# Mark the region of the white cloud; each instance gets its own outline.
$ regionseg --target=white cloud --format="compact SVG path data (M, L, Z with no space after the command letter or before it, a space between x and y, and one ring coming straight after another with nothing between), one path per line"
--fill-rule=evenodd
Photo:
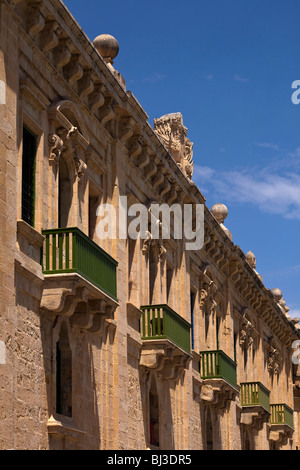
M195 175L194 179L202 190L201 185L205 183L206 189L209 184L209 191L226 201L233 203L251 204L256 206L262 211L266 213L279 214L285 218L294 219L300 219L300 175L294 172L282 174L271 173L268 168L262 169L245 169L233 171L218 171L208 167L201 167L196 164Z
M291 317L294 318L298 318L296 317L300 318L300 309L293 309L291 308L289 312L288 312Z
M239 76L241 75L235 74L234 76L234 80L236 81L245 83L250 81L250 79Z
M291 157L300 157L300 147L297 147L295 151L294 152L290 152L289 155Z
M268 142L254 142L254 145L264 148L267 148L275 150L279 150L279 146L276 144L275 144Z
M166 75L157 73L153 73L151 76L147 77L145 77L143 81L152 83L156 83L162 81L166 79Z

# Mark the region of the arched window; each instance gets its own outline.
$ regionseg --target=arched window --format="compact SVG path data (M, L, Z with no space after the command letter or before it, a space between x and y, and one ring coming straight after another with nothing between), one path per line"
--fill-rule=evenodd
M205 440L206 438L205 446L206 450L212 450L214 449L213 438L213 424L212 420L211 411L209 407L207 407L206 411L205 430Z
M242 442L242 450L254 450L253 445L253 441L251 437L250 431L246 427L243 429Z
M158 391L157 393L156 383L154 379L152 379L149 394L149 406L150 438L150 444L159 447L159 406Z
M155 287L155 283L158 272L157 259L157 254L154 248L151 246L149 254L149 304L152 304L153 300L154 293Z
M22 162L22 204L21 202L22 219L30 225L34 226L35 195L35 171L36 159L37 141L37 137L29 130L24 126L23 129L23 139Z
M72 354L69 342L67 327L64 321L61 326L58 342L56 344L56 412L65 416L72 417Z
M70 173L68 165L64 158L61 158L59 164L59 194L58 198L59 212L59 227L64 228L68 227L69 221L69 217L72 203L73 193L73 184L70 177Z

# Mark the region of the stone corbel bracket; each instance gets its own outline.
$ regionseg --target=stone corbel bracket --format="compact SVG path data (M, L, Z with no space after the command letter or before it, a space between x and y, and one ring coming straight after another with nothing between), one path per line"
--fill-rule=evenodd
M247 407L243 407L241 411L240 424L243 425L248 426L252 429L258 431L262 429L264 424L269 422L270 413L266 410L260 406L251 406Z
M119 304L99 289L77 274L62 275L58 274L56 275L45 275L45 279L43 285L43 291L40 306L40 310L41 314L45 313L64 316L69 318L72 326L94 334L100 334L109 326L115 328L114 313Z
M140 367L141 371L146 370L155 370L162 380L169 381L177 381L188 366L191 359L189 355L171 343L167 340L152 340L144 341L140 358Z
M225 381L221 379L206 379L202 384L199 399L201 403L208 404L220 410L224 410L227 406L229 402L235 400L238 393L238 390Z
M282 425L282 424L278 425L274 425L272 424L270 428L269 437L268 437L270 441L274 441L275 442L281 446L286 445L288 441L288 439L291 439L293 435L293 429L286 425Z

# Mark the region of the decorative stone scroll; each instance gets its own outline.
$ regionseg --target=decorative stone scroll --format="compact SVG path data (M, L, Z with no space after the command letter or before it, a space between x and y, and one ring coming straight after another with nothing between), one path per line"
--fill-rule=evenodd
M244 308L242 312L242 318L240 322L240 326L239 337L240 346L248 350L256 346L256 343L259 335L257 330L256 330L255 326L251 320L248 309Z
M222 379L206 379L201 385L201 390L199 400L201 402L209 405L220 410L224 410L229 402L234 401L238 393L238 390L231 386L229 383Z
M167 340L157 340L159 341L148 342L144 342L141 352L140 361L140 371L142 376L145 376L146 372L152 370L156 372L163 381L177 381L187 368L192 358L186 353L172 344Z
M142 250L143 255L149 255L151 249L154 256L157 262L163 262L166 256L167 251L165 247L162 242L162 237L160 232L160 234L159 238L153 238L152 233L151 235L150 229L146 231L143 243ZM151 228L151 221L154 216L151 212L151 203L148 210L149 220L149 225ZM161 232L162 222L155 219L155 224L158 224Z
M280 371L282 361L280 352L273 337L270 337L265 343L265 355L267 363L267 370L268 370L270 374L278 375Z
M79 114L75 104L68 100L63 100L52 105L48 110L50 132L48 137L49 149L49 163L53 165L57 165L62 155L73 161L74 171L74 179L78 178L78 182L80 183L87 169L86 158L89 147L89 143L86 139L83 134L86 134L86 130L82 121L79 117Z
M171 113L154 120L154 130L162 142L165 147L174 159L185 175L190 179L192 178L193 170L193 145L187 137L187 129L183 124L183 119L181 113Z
M208 267L207 265L201 272L202 275L200 280L199 299L199 306L201 310L208 314L214 314L216 309L217 303L214 299L216 294L217 288L214 282L208 275L206 271Z
M57 165L58 163L63 150L64 146L63 140L56 134L49 134L49 139L48 139L50 147L50 151L49 160L50 164L54 164Z

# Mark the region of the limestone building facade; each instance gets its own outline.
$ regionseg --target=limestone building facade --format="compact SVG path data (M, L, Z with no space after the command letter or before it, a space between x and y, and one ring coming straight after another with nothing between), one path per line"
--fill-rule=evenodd
M119 45L113 37L102 35L91 42L60 0L0 0L0 308L0 449L116 449L121 450L296 449L299 445L300 378L294 348L300 338L297 319L291 319L280 289L268 289L257 270L254 253L243 253L224 224L228 210L222 203L208 209L205 198L193 181L193 149L180 113L166 114L149 126L147 114L131 92L127 91L125 80L113 66ZM204 244L200 249L186 250L187 236L173 237L176 219L171 220L171 237L153 237L151 221L163 229L162 221L152 211L152 204L203 207ZM147 227L136 239L119 233L123 221L127 230L133 214L121 220L125 199L129 207L139 204L147 208ZM101 237L99 226L109 207L115 208L117 236ZM191 227L197 225L197 211L191 211Z

